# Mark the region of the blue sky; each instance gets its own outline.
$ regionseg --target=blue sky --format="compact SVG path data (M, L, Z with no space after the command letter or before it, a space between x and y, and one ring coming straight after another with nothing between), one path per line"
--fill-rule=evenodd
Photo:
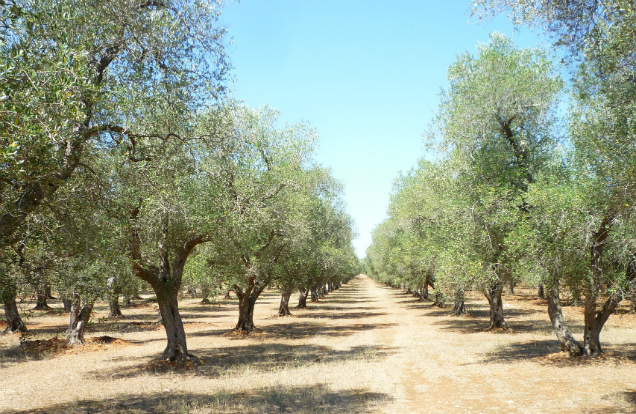
M363 0L243 0L226 6L221 19L233 40L228 50L234 69L234 96L253 108L266 104L281 111L281 120L288 122L308 121L321 134L317 160L332 171L333 175L344 184L348 212L355 220L358 236L354 243L358 255L362 258L371 241L371 232L385 217L393 181L400 172L415 167L418 159L425 156L422 136L433 118L439 99L439 90L447 85L446 71L458 55L466 51L474 54L477 44L487 42L489 33L497 31L511 37L519 47L535 46L543 40L526 29L516 33L505 16L486 22L479 22L469 16L466 0L397 0L385 1Z

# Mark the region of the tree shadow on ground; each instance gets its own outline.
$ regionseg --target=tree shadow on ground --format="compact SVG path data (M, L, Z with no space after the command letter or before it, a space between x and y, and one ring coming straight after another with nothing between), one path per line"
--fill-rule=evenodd
M604 400L613 400L617 402L617 406L615 407L603 408L588 410L584 413L593 414L633 414L636 410L636 390L631 390L629 391L622 391L606 395L601 398Z
M234 306L221 306L217 304L213 303L207 304L200 304L193 306L189 306L187 305L180 307L180 312L182 316L191 312L197 312L207 314L219 312L234 311L238 306L238 301L230 304Z
M8 366L12 364L18 364L31 361L38 361L49 360L66 355L70 352L77 354L84 352L94 352L97 346L107 346L114 342L119 346L148 344L150 342L161 342L165 343L165 337L161 338L141 340L125 340L107 335L87 335L85 345L75 347L66 345L66 340L55 336L45 340L29 340L21 341L19 345L13 346L6 348L0 348L0 369Z
M173 414L195 411L205 413L209 412L220 413L313 413L317 412L342 413L357 413L370 412L374 405L389 401L391 397L386 394L370 392L363 389L344 391L331 391L323 385L299 387L272 387L261 390L257 393L219 391L211 394L203 394L172 392L136 396L124 395L114 398L99 400L85 400L46 407L38 410L20 411L8 411L13 414L24 413L122 413L159 412Z
M376 300L364 299L358 299L360 298L352 299L344 299L340 297L336 298L333 298L333 301L328 299L332 299L330 298L322 298L317 302L311 302L314 303L345 303L362 304L376 303L380 302Z
M489 326L489 311L484 309L470 309L467 315L457 316L452 315L452 308L448 307L443 309L433 308L430 311L426 312L426 316L436 317L440 319L432 324L441 326L444 329L456 332L469 334L487 331ZM505 319L510 329L504 330L490 330L494 333L506 333L510 334L521 333L529 333L548 334L552 333L552 328L548 320L529 317L536 314L536 312L519 309L507 309L504 314ZM579 329L578 326L571 324L571 331L577 335Z
M344 312L316 313L305 313L301 315L296 315L300 318L330 319L357 319L374 317L387 315L386 313L380 312L348 312ZM324 310L324 308L320 308L320 310Z
M340 306L323 304L319 304L319 305L313 308L314 310L329 311L351 311L349 310L356 311L366 311L364 310L373 311L377 311L378 307L364 306Z
M513 343L503 347L500 347L486 354L484 358L478 363L505 363L516 362L538 358L557 353L561 351L560 343L556 340L536 340L525 342Z
M539 363L551 366L567 368L567 367L592 365L597 364L612 364L628 362L628 360L636 362L636 344L627 344L615 345L605 348L605 353L599 357L569 357L565 354L561 352L561 346L557 339L552 340L536 340L509 344L486 354L484 359L479 363L504 363L517 362L525 360L535 360Z
M359 346L344 350L335 350L329 347L314 345L292 345L276 343L266 343L214 348L210 349L200 349L193 352L204 364L193 370L185 371L189 375L203 376L214 378L232 376L241 376L248 373L263 372L271 372L286 368L297 368L313 364L341 364L347 361L357 361L364 362L386 357L396 352L395 348L380 346ZM133 378L139 375L151 373L161 374L167 370L148 363L147 358L141 358L142 362L125 367L118 367L111 370L103 370L91 372L89 376L106 381L123 378Z
M285 339L303 339L316 336L340 337L352 335L358 332L376 329L383 329L398 325L393 323L367 324L355 324L340 326L326 326L322 324L310 322L298 322L294 321L293 323L285 323L269 325L262 330L258 329L253 334L232 336L234 330L211 330L188 333L188 337L222 336L226 336L230 339L244 340L249 338L260 339L280 338Z

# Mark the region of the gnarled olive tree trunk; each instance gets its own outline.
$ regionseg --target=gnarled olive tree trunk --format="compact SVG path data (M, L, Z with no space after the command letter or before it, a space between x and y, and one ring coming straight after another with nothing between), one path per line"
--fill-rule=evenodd
M560 295L558 286L555 282L554 286L548 286L546 290L545 286L544 289L548 303L548 313L556 335L561 345L562 350L566 352L571 356L577 356L582 354L583 350L582 348L573 336L567 326L564 319L560 302ZM545 285L539 285L543 287Z
M593 243L590 248L590 279L584 302L584 340L583 351L586 356L594 356L603 353L600 342L600 333L605 323L617 305L620 299L613 297L617 294L612 295L605 303L601 310L597 311L597 304L603 272L603 257L604 249L611 225L612 217L605 217L599 226L599 230L593 233Z
M537 294L540 300L541 299L546 299L545 291L544 286L543 284L539 284Z
M281 316L288 316L292 314L289 310L289 303L290 297L292 293L292 288L286 288L282 291L281 295L281 299L279 307L278 315Z
M52 308L48 305L47 301L47 297L46 286L43 284L41 284L36 286L36 293L37 297L36 306L32 309L37 310L51 310Z
M465 303L465 296L464 291L460 289L460 290L455 291L454 300L453 314L457 316L463 315L466 314Z
M167 337L167 344L162 354L162 359L170 361L184 361L187 359L197 359L188 353L185 331L178 307L178 289L168 288L155 289L159 306L159 312Z
M310 291L307 289L299 288L299 297L298 304L295 308L302 309L306 309L307 307L307 299Z
M109 318L125 318L121 311L119 303L119 296L121 292L121 288L117 282L117 278L118 277L114 276L108 279L108 284L111 289L108 296L109 308Z
M490 323L489 328L500 328L507 329L508 327L506 321L505 323L503 308L502 296L504 285L500 281L496 281L486 288L484 293L490 305Z
M2 296L4 308L5 317L7 324L6 328L2 332L6 334L10 333L23 332L27 330L26 326L22 320L19 313L17 306L16 299L16 294L11 292L6 292L6 290Z
M445 307L444 297L442 293L438 290L436 290L435 293L434 297L434 301L432 305L430 306L434 307L438 307L443 308Z
M141 241L136 226L136 221L139 211L139 207L131 209L131 217L133 224L131 235L131 256L134 274L151 285L155 293L159 307L159 312L167 337L167 344L161 358L168 361L185 362L189 360L198 363L199 359L188 353L185 331L178 307L178 295L183 276L183 271L188 257L196 246L210 240L209 236L202 234L192 236L181 245L173 255L174 259L171 265L169 259L170 255L164 239L159 243L161 260L161 266L145 264L141 253ZM167 230L164 226L163 235L167 235Z
M85 329L90 319L95 299L87 301L83 304L79 293L74 292L70 315L69 328L67 332L67 344L73 346L81 345L85 342L84 337Z
M427 301L429 298L429 288L428 283L425 282L421 288L420 288L418 293L419 299L419 301Z
M124 319L125 317L121 311L120 305L119 302L119 294L115 292L114 292L109 295L109 313L108 317L111 318L115 318Z
M254 321L253 320L255 303L258 298L267 285L269 280L265 279L257 282L253 276L248 283L248 287L244 292L237 284L232 287L239 300L239 317L236 325L234 329L239 331L250 332L255 329Z
M73 301L72 297L67 294L60 294L60 297L62 301L64 313L70 313L72 310L72 305Z
M125 291L123 291L122 296L122 305L125 307L127 307L131 305L131 300L129 294Z

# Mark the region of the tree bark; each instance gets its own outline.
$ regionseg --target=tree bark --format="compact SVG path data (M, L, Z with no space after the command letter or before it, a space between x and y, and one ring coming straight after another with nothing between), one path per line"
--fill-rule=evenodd
M562 350L572 356L578 356L583 353L583 349L573 336L567 326L564 319L560 302L560 295L558 285L546 289L547 294L546 298L548 302L548 313L556 335L561 345Z
M72 298L67 296L68 295L61 295L60 294L63 305L64 313L70 313L72 310L72 302L73 302Z
M583 351L586 356L596 356L602 354L603 352L600 341L600 334L606 322L610 316L615 310L623 297L618 293L613 293L606 301L603 305L600 310L596 311L596 302L593 307L586 302L586 305L584 311L584 319L585 323L584 328L584 340Z
M502 298L502 294L504 286L501 282L497 281L487 288L484 293L489 303L490 309L490 322L489 329L498 328L508 329L508 327L505 321L504 316Z
M196 246L210 240L207 235L201 234L193 236L184 242L176 252L172 265L169 260L170 256L164 239L159 244L159 249L161 253L161 266L145 265L141 252L141 240L137 231L136 222L140 207L136 207L130 210L132 223L130 248L133 272L136 276L150 284L156 295L159 306L159 311L167 337L167 345L162 355L162 359L182 363L189 360L195 363L199 363L199 359L188 353L185 332L178 307L178 296L183 276L183 271L188 257ZM163 236L167 235L167 229L164 224Z
M238 321L235 327L235 330L247 332L252 332L255 328L253 320L254 308L256 298L252 299L252 295L241 294L239 297L239 316Z
M178 289L165 289L157 293L157 296L161 318L167 337L167 345L162 354L162 359L170 361L178 361L182 362L188 359L196 359L188 353L185 332L183 324L178 307Z
M318 300L318 295L317 291L315 287L312 287L311 290L311 302L317 302Z
M600 343L600 333L605 323L617 305L620 300L617 294L613 294L605 303L601 310L597 311L597 302L600 290L601 281L603 276L603 256L605 244L608 236L611 221L611 217L605 217L601 223L598 231L594 233L594 242L590 248L590 276L588 289L584 303L584 340L583 351L586 356L594 356L599 355L603 352Z
M435 307L435 306L438 307L443 308L445 307L444 298L441 292L437 291L435 291L435 296L434 303L430 306Z
M456 290L454 297L454 301L453 314L457 316L463 315L466 314L465 305L465 300L464 291L462 290L458 290L457 292Z
M94 300L86 303L82 306L81 296L77 293L74 293L70 316L69 329L67 333L67 345L74 346L85 344L84 335L86 326L90 318L92 310L94 304Z
M425 301L429 299L429 296L428 283L425 282L423 286L421 287L419 296L419 300L421 301Z
M197 294L196 287L190 285L186 287L187 291L188 294L191 295L192 298L197 298Z
M300 294L299 297L298 304L296 308L301 309L306 309L307 307L307 299L309 294L309 290L307 289L302 289L302 288L298 290Z
M328 292L325 284L322 284L319 289L318 291L319 295L319 297L323 298L327 296L328 294Z
M202 297L201 304L210 304L211 302L209 299L210 294L211 296L211 289L208 285L204 284L204 285L202 288L202 294L201 292Z
M17 306L15 293L13 295L5 293L3 296L3 303L4 307L5 317L7 324L6 328L2 332L3 334L7 334L19 332L25 332L27 329L24 323L21 318Z
M127 307L131 305L131 301L130 297L126 291L125 290L122 294L122 305L125 307Z
M465 304L464 300L460 299L455 299L454 303L453 314L457 316L463 315L466 314L465 305Z
M278 315L281 316L290 316L291 314L289 310L289 300L292 292L292 288L285 288L281 294L281 300L280 302Z
M537 294L538 294L539 299L546 299L545 291L544 290L544 286L543 284L539 284L538 290Z
M117 291L113 292L109 295L109 313L108 317L111 318L119 318L121 319L126 318L125 317L121 311L119 303L119 293Z
M235 285L233 289L239 300L239 318L235 330L247 332L254 331L255 327L253 319L255 303L258 298L269 282L268 278L259 281L253 280L248 283L248 289L244 292L239 286Z
M46 288L45 285L37 285L36 290L37 299L36 306L32 309L37 310L51 310L52 308L48 305L47 300Z

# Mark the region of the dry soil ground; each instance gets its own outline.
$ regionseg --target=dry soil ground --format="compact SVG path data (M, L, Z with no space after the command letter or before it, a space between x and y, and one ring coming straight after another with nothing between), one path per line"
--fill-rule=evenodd
M106 320L106 307L97 307L87 336L95 341L86 346L70 350L55 346L58 333L61 339L69 316L57 312L33 312L27 321L31 331L25 346L19 347L20 335L0 336L0 412L74 412L140 413L144 412L299 413L329 412L440 413L522 412L527 413L636 413L636 317L622 312L611 317L601 336L608 355L591 361L563 359L549 324L544 304L532 298L532 292L505 296L507 319L513 329L508 332L484 332L487 321L486 304L477 294L468 301L469 317L452 317L447 309L435 308L395 289L387 288L362 275L306 310L294 310L291 317L275 318L278 302L277 292L266 292L257 304L255 321L260 331L247 337L234 335L230 331L237 316L236 300L221 300L215 305L201 305L197 299L181 300L190 350L206 363L197 369L179 370L151 363L166 345L163 329L152 325L156 317L155 303L123 309L128 318L122 321ZM576 336L581 337L580 310L566 307L566 317L572 321Z

